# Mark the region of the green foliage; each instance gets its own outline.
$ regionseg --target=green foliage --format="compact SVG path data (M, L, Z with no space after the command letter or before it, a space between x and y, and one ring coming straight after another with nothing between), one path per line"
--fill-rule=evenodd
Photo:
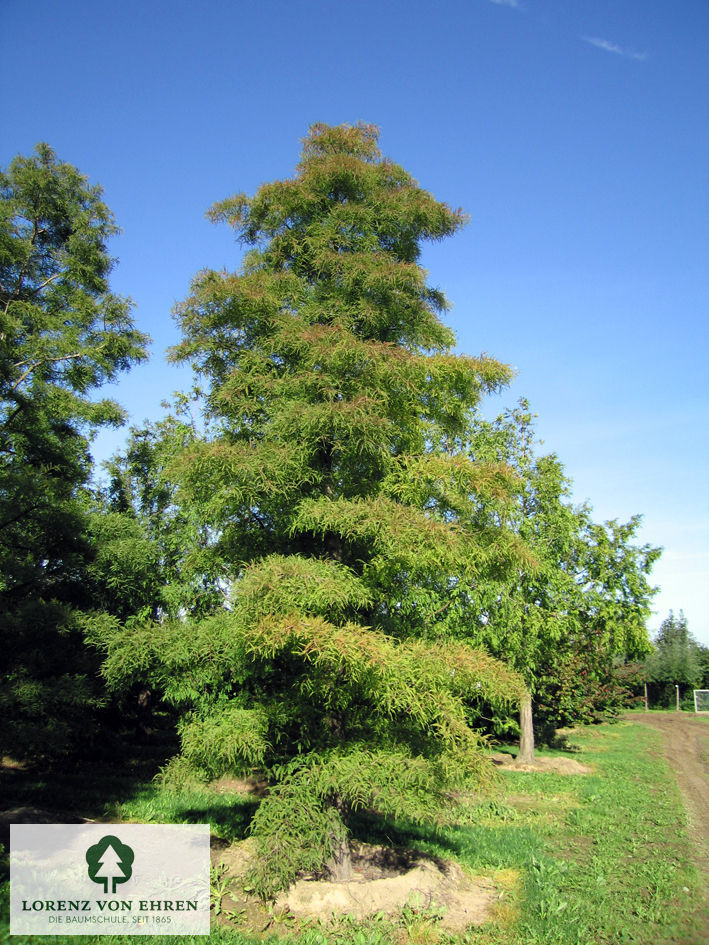
M709 648L700 645L699 652L699 660L701 671L701 677L698 688L709 689Z
M598 647L611 654L620 653L635 658L643 656L651 650L646 627L652 597L657 589L648 584L648 575L655 561L660 557L661 549L649 545L639 546L633 543L642 520L637 514L626 523L611 521L601 524L588 523L585 532L585 554L582 561L583 590L587 602L585 613L588 630Z
M145 337L134 329L129 317L130 305L109 291L107 279L113 263L106 249L107 240L118 232L111 213L101 199L101 188L88 185L86 179L70 165L59 162L51 148L41 143L32 157L17 157L0 177L0 263L2 274L0 301L2 368L0 380L3 402L13 403L8 412L23 411L26 402L42 396L52 408L51 420L85 421L95 425L122 421L122 413L113 401L94 401L88 392L115 378L118 372L145 356Z
M191 419L179 416L187 412L188 403L178 404L178 414L141 428L132 428L124 450L105 464L109 479L99 496L99 512L94 527L103 532L114 530L132 538L133 546L127 541L108 547L94 567L98 590L102 585L110 590L103 602L104 608L113 613L122 605L129 613L143 618L165 616L174 617L183 612L206 614L223 605L224 595L218 580L221 562L208 543L208 531L188 504L177 502L177 486L169 471L174 458L195 441L196 432ZM131 590L127 596L122 593L123 588Z
M472 455L490 462L503 463L518 475L515 502L482 496L478 505L478 518L484 523L504 522L529 549L534 563L480 583L470 595L471 612L464 634L522 672L535 697L535 731L545 739L553 737L555 728L580 722L591 722L618 711L630 694L617 673L617 659L641 659L650 649L645 625L653 592L647 577L661 550L633 542L641 521L637 515L624 525L616 521L594 524L589 506L574 507L570 501L571 485L556 455L536 456L533 417L526 402L492 422L479 420L471 444ZM514 732L515 722L503 713L492 714L497 732Z
M237 592L240 612L246 614L253 620L259 620L271 614L285 614L300 611L315 615L325 616L333 612L342 615L353 609L365 607L371 604L372 598L366 587L353 571L337 562L325 559L314 559L295 555L272 555L246 570L239 581Z
M671 610L669 615L662 623L655 640L653 650L645 661L645 669L646 679L653 684L653 705L659 700L660 704L667 705L674 704L675 696L675 686L694 688L700 688L704 679L704 657L703 650L689 631L686 617L682 611L676 617Z
M95 552L86 569L86 574L91 587L91 602L94 607L114 614L125 621L135 615L151 616L153 612L151 604L159 594L159 561L156 546L150 540L137 520L121 513L99 510L92 514L88 522Z
M120 628L116 622L92 629L108 653L103 673L119 689L138 675L161 688L167 700L179 707L196 705L200 708L182 724L183 750L188 759L214 773L279 761L294 749L287 736L300 721L304 726L297 733L299 750L327 749L348 740L370 744L401 742L420 746L421 733L436 731L436 754L461 752L473 754L478 742L467 724L462 698L479 695L499 705L520 695L522 684L517 676L486 654L462 644L445 645L412 640L398 642L381 632L349 623L335 625L321 617L282 617L272 614L259 619L257 606L224 611L189 628L180 622ZM252 598L252 574L259 570L256 564L243 577ZM305 726L311 717L312 730ZM322 726L323 711L328 721Z
M259 709L245 709L233 704L227 704L219 713L210 714L205 718L191 718L183 722L180 731L183 755L188 762L212 775L219 775L226 771L237 771L242 768L251 769L264 763L269 747L266 737L268 729L268 719L265 713Z
M153 781L162 789L179 792L189 791L204 785L208 779L207 773L193 766L184 755L175 755L166 764L161 767Z
M633 692L637 687L640 664L624 664L604 653L596 653L585 645L563 646L560 654L540 666L535 709L535 733L542 742L553 743L557 728L599 722L616 718L621 711L634 703Z
M342 808L355 812L371 808L383 814L414 823L441 824L453 801L441 785L451 786L451 779L425 758L394 750L372 751L364 746L343 752L335 748L324 754L311 753L298 758L278 771L280 780L258 807L252 824L261 858L251 877L252 884L265 896L272 896L291 882L300 870L321 870L325 860L335 855L343 837ZM464 764L458 774L458 784L465 780Z
M166 699L178 706L193 708L180 726L184 759L212 775L267 767L279 781L253 826L265 858L256 886L266 896L294 877L294 869L322 867L336 838L343 835L342 810L371 806L384 815L413 818L440 811L442 798L469 776L480 782L490 777L478 737L467 725L464 698L479 694L500 703L520 695L522 680L490 657L463 644L445 646L414 640L398 642L380 632L349 623L333 624L320 616L301 617L272 614L258 619L264 608L253 590L264 581L257 564L245 572L246 607L223 612L189 626L184 623L104 628L97 633L108 653L103 672L118 689L140 674L163 690ZM306 573L292 598L307 601L310 576ZM278 835L278 855L269 848L272 828ZM289 558L280 560L293 581ZM304 833L298 826L303 817L311 827ZM324 573L342 567L321 563ZM266 560L266 573L273 573L274 561ZM268 583L265 590L271 604L275 598ZM351 793L362 783L361 796ZM317 594L308 598L319 606Z
M99 698L91 681L96 669L94 659L84 651L76 611L90 605L86 569L93 555L93 542L86 485L90 472L89 438L96 426L120 424L124 414L112 400L95 400L94 390L145 356L146 337L131 324L129 303L109 292L108 277L113 263L105 244L118 231L97 187L91 186L74 167L60 162L48 146L41 143L31 157L17 157L0 176L0 608L3 614L0 707L5 722L0 733L0 750L23 756L39 752L60 752L70 746L78 728L87 731L87 710Z
M518 674L465 642L446 644L434 613L442 597L466 580L508 570L527 554L510 529L475 522L475 503L488 494L502 502L516 485L503 464L474 464L464 451L470 412L485 392L496 390L512 376L509 368L490 358L453 355L453 335L438 318L448 304L417 263L420 240L443 238L463 224L462 214L434 200L403 169L379 155L374 127L311 127L295 177L261 187L252 199L240 194L215 206L211 217L229 222L247 250L239 273L202 272L177 312L184 336L172 357L192 363L204 387L203 435L188 436L161 466L172 504L187 511L203 547L193 568L227 593L226 607L205 613L190 603L152 623L95 620L89 638L105 651L104 676L117 691L140 677L159 689L183 716L180 728L184 758L212 774L258 766L274 784L253 825L264 858L255 886L269 896L302 868L319 868L345 843L352 811L367 805L384 817L438 818L440 802L465 775L483 782L490 775L467 705L477 696L499 703L518 699L524 686ZM134 511L145 490L127 457L117 465L114 482ZM417 639L425 623L430 641Z

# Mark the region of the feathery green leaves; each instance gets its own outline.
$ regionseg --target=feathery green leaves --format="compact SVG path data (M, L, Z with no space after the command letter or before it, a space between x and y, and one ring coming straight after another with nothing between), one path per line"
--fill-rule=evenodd
M170 469L179 486L175 498L202 521L213 561L221 561L229 608L209 616L93 633L106 654L103 673L117 687L139 672L185 712L182 753L211 772L256 764L273 783L253 823L263 856L256 887L267 896L291 880L298 868L317 869L346 844L348 813L365 806L389 817L439 817L441 800L463 776L483 783L490 775L479 737L469 725L470 703L483 697L494 703L520 699L522 678L479 649L445 642L448 627L436 617L460 588L519 564L528 554L511 529L475 520L481 496L491 495L504 505L518 487L504 463L474 463L466 453L470 413L483 395L509 382L511 369L489 357L452 354L453 333L439 320L448 303L418 264L421 240L443 238L461 227L464 217L423 190L403 168L380 156L374 127L314 125L294 177L262 186L252 198L239 193L212 208L211 219L229 222L246 251L238 273L201 272L176 313L184 336L171 357L192 364L204 386L207 433L174 455ZM424 624L430 641L417 640Z

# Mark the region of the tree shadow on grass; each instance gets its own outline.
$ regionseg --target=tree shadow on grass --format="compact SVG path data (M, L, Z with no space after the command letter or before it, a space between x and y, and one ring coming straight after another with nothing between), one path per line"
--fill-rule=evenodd
M161 732L154 741L142 742L112 735L101 745L100 755L91 753L51 762L39 760L30 764L19 764L8 758L0 758L0 844L5 849L0 854L0 882L8 872L10 826L14 823L81 823L87 821L115 820L113 814L123 802L140 794L151 782L161 767L176 750L177 742L171 732Z
M108 807L131 797L153 778L175 749L174 744L144 745L123 743L117 746L111 758L75 758L49 764L39 763L24 767L6 761L0 764L0 793L3 810L24 807L29 807L58 812L89 820L101 818Z
M429 826L387 821L366 813L360 813L353 818L351 823L353 839L401 850L413 849L444 859L454 858L472 867L502 869L512 868L525 869L532 856L541 854L539 840L529 828L510 824L451 826L438 830Z
M360 812L351 817L350 826L353 839L370 844L379 845L397 850L414 849L418 848L427 852L434 852L438 855L445 855L448 851L452 856L458 853L454 829L448 828L444 831L438 831L433 827L398 821L394 822L366 812Z
M218 841L222 841L227 844L245 839L248 835L249 827L259 802L257 798L243 798L238 804L214 803L207 805L193 805L182 810L181 815L185 822L194 823L209 823L213 837Z

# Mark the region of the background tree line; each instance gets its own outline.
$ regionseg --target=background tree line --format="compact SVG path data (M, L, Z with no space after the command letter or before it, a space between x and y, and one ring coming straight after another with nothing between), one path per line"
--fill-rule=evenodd
M686 708L694 709L693 689L709 689L709 648L700 646L689 631L687 620L682 611L676 617L672 611L662 623L654 642L653 649L638 674L647 684L649 706L675 707L676 701L676 686L680 687L682 702Z

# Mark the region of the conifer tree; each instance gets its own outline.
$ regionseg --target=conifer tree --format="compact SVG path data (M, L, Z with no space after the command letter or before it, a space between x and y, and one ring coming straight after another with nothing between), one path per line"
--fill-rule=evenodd
M672 610L663 621L655 639L653 649L647 658L645 664L646 679L658 690L657 695L664 705L672 705L675 698L675 686L694 688L700 686L703 678L702 649L688 629L688 620L681 609L677 617Z
M349 874L347 832L352 812L364 808L392 817L440 822L452 789L468 777L484 782L489 770L465 703L476 694L496 703L520 700L522 678L480 650L444 640L435 627L441 599L461 582L509 567L526 553L510 530L474 523L475 495L511 496L516 480L504 463L472 463L465 452L470 412L481 396L507 383L511 371L493 358L454 355L452 333L438 317L448 308L442 292L430 286L418 262L421 241L441 239L461 227L463 216L423 191L405 170L380 155L375 127L311 127L295 177L262 186L252 198L236 195L212 208L211 218L228 222L247 249L240 272L202 272L177 312L185 337L172 356L192 363L204 384L208 433L184 449L172 466L184 502L208 528L205 569L221 563L231 602L208 617L159 622L126 630L106 622L93 636L106 650L105 674L115 687L144 672L181 711L182 758L214 775L239 768L265 768L273 784L252 822L261 857L256 887L269 896L302 869L328 868L337 879Z
M0 719L0 751L19 756L61 753L87 734L90 707L96 704L96 656L86 651L76 612L92 605L86 594L86 568L94 553L89 521L90 436L97 427L123 423L123 411L113 400L95 398L97 389L146 357L147 337L134 327L130 302L110 292L109 277L113 264L107 243L118 231L99 187L91 185L75 167L60 161L48 144L39 144L31 156L17 156L0 176Z

